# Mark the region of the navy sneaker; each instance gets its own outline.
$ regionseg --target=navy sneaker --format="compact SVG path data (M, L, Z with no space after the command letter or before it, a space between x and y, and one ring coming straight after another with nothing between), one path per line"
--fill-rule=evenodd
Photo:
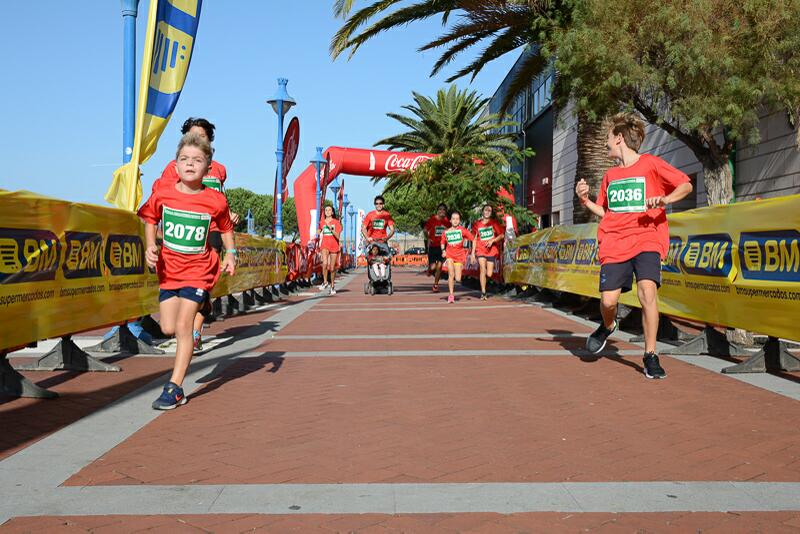
M165 386L159 398L154 401L151 408L158 410L170 410L186 403L187 401L183 389L179 386L169 381Z
M610 329L607 328L601 323L599 327L587 338L586 345L586 350L593 354L601 352L606 345L607 339L618 327L616 320Z
M666 378L666 371L661 367L657 353L651 352L646 352L643 359L644 371L645 376L650 379L661 379Z

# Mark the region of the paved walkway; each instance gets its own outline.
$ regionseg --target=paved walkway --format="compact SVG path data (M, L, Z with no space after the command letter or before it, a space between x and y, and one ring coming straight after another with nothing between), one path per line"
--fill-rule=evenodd
M314 289L272 307L214 325L212 347L194 362L186 383L191 402L172 413L153 412L148 406L162 386L171 356L119 358L123 373L27 373L63 395L54 401L0 399L0 495L0 532L126 532L135 530L237 532L259 529L266 532L618 532L800 532L800 384L770 375L724 376L717 371L730 363L706 357L662 358L669 379L649 382L641 373L641 347L621 333L597 360L581 349L594 324L522 301L495 298L483 303L465 289L454 306L429 291L429 279L415 272L396 270L396 295L364 296L361 275L347 278L337 297L320 297Z

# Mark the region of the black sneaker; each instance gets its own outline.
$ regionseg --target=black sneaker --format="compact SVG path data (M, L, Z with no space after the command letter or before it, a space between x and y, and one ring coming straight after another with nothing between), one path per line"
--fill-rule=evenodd
M606 344L608 338L617 328L617 322L615 321L611 329L606 328L603 323L587 338L586 345L586 350L593 354L596 354L602 351Z
M666 378L666 373L660 364L658 355L653 352L645 352L643 360L645 376L650 379L661 379Z

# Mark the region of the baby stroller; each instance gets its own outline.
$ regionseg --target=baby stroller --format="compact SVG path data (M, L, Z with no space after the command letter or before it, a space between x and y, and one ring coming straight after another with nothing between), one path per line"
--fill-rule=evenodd
M390 295L393 293L391 260L391 252L386 242L374 242L368 245L367 264L368 281L365 283L364 290L365 294L373 295L383 293ZM377 269L372 267L381 264L385 264L385 270ZM373 256L371 253L373 247L377 247L377 254Z

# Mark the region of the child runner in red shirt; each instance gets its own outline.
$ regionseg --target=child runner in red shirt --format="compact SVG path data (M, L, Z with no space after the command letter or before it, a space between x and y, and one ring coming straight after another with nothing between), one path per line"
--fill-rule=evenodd
M503 240L505 235L505 229L494 217L494 211L491 205L485 204L482 210L482 218L474 223L472 230L474 236L472 257L478 261L480 273L479 275L481 291L481 300L487 300L487 280L493 276L495 264L499 261L499 242Z
M172 375L159 397L152 405L153 409L169 410L185 403L186 399L181 386L192 357L193 348L192 329L194 319L220 275L221 271L234 275L237 252L234 247L233 228L226 199L221 193L203 185L202 180L210 165L212 153L209 143L193 133L183 136L178 146L177 167L180 181L171 188L159 187L137 213L146 222L146 263L157 269L160 285L160 325L163 332L175 335L177 342L176 357ZM226 251L222 269L217 251L208 246L208 236L212 221L219 228ZM163 246L160 252L156 244L156 228L160 221L164 224Z
M670 236L664 207L685 198L693 189L687 175L655 156L637 153L645 137L644 124L635 114L623 113L613 116L607 135L608 156L619 161L619 166L610 168L604 176L596 202L588 199L589 185L581 179L576 187L576 193L585 207L602 219L598 228L598 254L601 265L600 277L601 307L603 322L587 340L586 349L597 354L603 349L610 334L617 328L616 315L620 294L631 290L634 275L636 279L638 297L642 307L642 318L645 340L644 373L647 378L665 378L666 374L656 353L656 340L659 318L657 303L657 291L661 281L661 260L666 258Z
M215 140L215 125L206 119L190 117L183 124L181 130L182 134L193 133L203 138L210 144ZM202 181L205 186L225 194L225 184L227 177L226 168L219 162L212 160L208 170ZM160 187L172 187L180 181L178 174L175 159L167 164L160 177L153 183L152 190L153 194ZM202 350L202 339L201 334L205 317L211 316L212 311L210 299L201 308L195 319L193 329L193 336L195 352ZM221 254L222 244L219 230L212 220L208 241L209 246ZM234 225L239 223L239 215L230 211L230 216Z
M451 227L445 231L441 240L441 249L443 253L443 257L446 258L448 271L448 286L449 290L448 303L455 303L454 289L455 281L461 282L462 270L467 258L467 251L464 245L465 240L472 242L476 238L469 230L461 226L461 214L457 211L453 211L450 218Z
M450 222L447 216L447 208L445 204L439 204L437 208L437 213L429 218L425 225L425 234L427 239L429 270L434 271L434 283L432 289L433 292L438 292L443 260L441 246L441 237L446 229L450 228Z
M341 248L340 244L342 229L342 225L336 217L335 209L327 204L324 208L324 218L319 228L321 261L322 265L323 287L330 284L330 295L335 295L335 276L338 266L338 259Z

